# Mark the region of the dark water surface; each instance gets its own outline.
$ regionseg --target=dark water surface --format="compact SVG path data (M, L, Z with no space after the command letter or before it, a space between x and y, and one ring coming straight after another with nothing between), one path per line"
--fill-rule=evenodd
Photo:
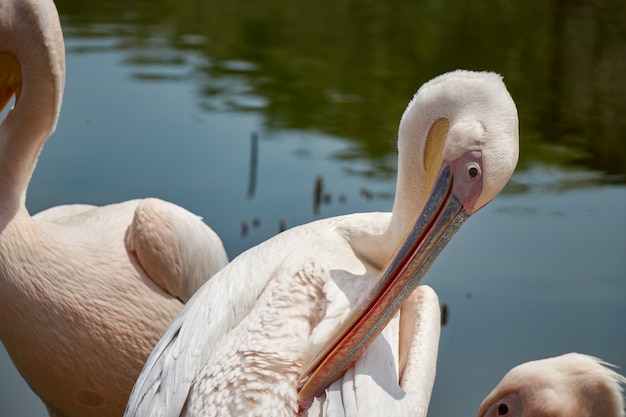
M503 193L464 225L425 278L449 308L449 320L442 333L437 379L429 416L475 416L478 404L509 368L524 361L575 351L596 355L623 368L626 364L626 57L626 5L621 1L497 1L401 1L379 2L323 1L308 5L285 1L109 0L105 2L58 1L67 47L67 88L58 128L43 150L26 199L31 213L64 203L103 204L152 195L174 202L204 217L221 236L231 258L277 233L282 218L287 227L343 213L391 210L395 186L397 124L407 102L422 83L443 72L459 68L501 72L519 110L521 158L515 175ZM44 408L24 383L3 350L0 354L0 416L45 416ZM331 201L314 206L313 183L320 174ZM250 135L258 132L258 167L250 183Z

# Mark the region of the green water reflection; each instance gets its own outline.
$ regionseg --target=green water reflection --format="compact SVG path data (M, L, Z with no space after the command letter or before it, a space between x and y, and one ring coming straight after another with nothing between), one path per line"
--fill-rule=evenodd
M77 0L59 0L66 37L101 37L115 41L107 47L128 51L125 63L134 67L136 78L153 80L192 76L197 82L200 103L208 109L222 109L262 113L268 129L292 128L319 131L353 142L355 146L337 158L366 158L373 161L368 175L392 175L395 171L387 156L394 153L398 117L414 88L436 75L455 68L501 72L519 108L521 136L521 170L537 162L562 167L584 167L612 175L604 180L624 182L626 171L626 76L626 3L618 0L538 1L323 1L308 3L281 0L259 2L178 0L85 2ZM187 73L155 72L155 68L184 66L190 50L202 57Z

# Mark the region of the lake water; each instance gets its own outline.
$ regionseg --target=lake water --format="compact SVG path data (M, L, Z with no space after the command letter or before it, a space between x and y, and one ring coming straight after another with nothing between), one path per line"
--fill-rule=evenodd
M420 85L439 73L458 68L494 70L502 74L519 108L521 160L509 185L492 203L467 221L433 266L424 281L435 288L450 317L442 332L437 378L429 416L474 415L481 400L510 367L525 361L576 351L591 354L626 369L626 140L626 79L626 22L619 1L599 8L584 2L527 2L523 4L449 1L439 2L319 2L309 6L278 1L251 2L113 0L100 3L58 0L68 50L66 91L59 126L44 148L28 191L27 206L32 213L62 203L105 204L149 195L172 201L198 214L222 237L230 258L276 234L282 218L288 227L337 214L391 210L395 186L395 135L402 109ZM44 407L23 381L2 349L0 353L0 416L46 416ZM313 184L320 174L331 201L313 207ZM258 168L250 185L251 133L259 136Z

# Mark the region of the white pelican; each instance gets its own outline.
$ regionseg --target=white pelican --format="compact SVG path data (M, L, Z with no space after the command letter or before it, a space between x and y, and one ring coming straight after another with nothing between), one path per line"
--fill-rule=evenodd
M147 357L165 328L197 287L228 262L221 239L196 216L175 205L156 199L137 200L101 207L78 205L55 207L31 217L25 206L27 187L42 146L55 127L61 104L64 84L64 44L57 12L52 0L1 0L0 5L0 110L15 93L15 104L0 125L0 337L15 365L36 394L42 398L52 416L121 416L129 393Z
M436 256L466 218L494 198L511 176L518 158L518 130L517 109L498 74L455 71L438 77L422 86L408 106L400 122L397 190L392 213L355 214L322 220L288 230L240 255L200 288L169 327L148 360L133 390L126 412L126 417L155 416L215 416L294 415L310 406L314 398L343 373L393 317L403 301L409 296ZM410 346L412 342L400 339L400 346Z
M561 356L524 363L510 370L483 402L478 410L478 417L533 417L540 416L563 417L624 417L623 386L626 382L626 378L609 368L607 363L593 357L577 353L570 353Z

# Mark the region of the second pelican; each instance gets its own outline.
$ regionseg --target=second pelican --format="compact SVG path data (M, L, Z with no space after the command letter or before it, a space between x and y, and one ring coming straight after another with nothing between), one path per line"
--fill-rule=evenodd
M100 207L85 205L59 205L32 216L26 208L27 188L41 149L56 125L61 106L65 77L65 50L58 13L52 0L0 0L0 111L15 96L15 104L0 124L0 338L16 367L32 389L44 402L52 417L117 417L121 415L136 377L162 332L195 290L228 261L221 239L199 217L176 205L157 199L134 200Z

